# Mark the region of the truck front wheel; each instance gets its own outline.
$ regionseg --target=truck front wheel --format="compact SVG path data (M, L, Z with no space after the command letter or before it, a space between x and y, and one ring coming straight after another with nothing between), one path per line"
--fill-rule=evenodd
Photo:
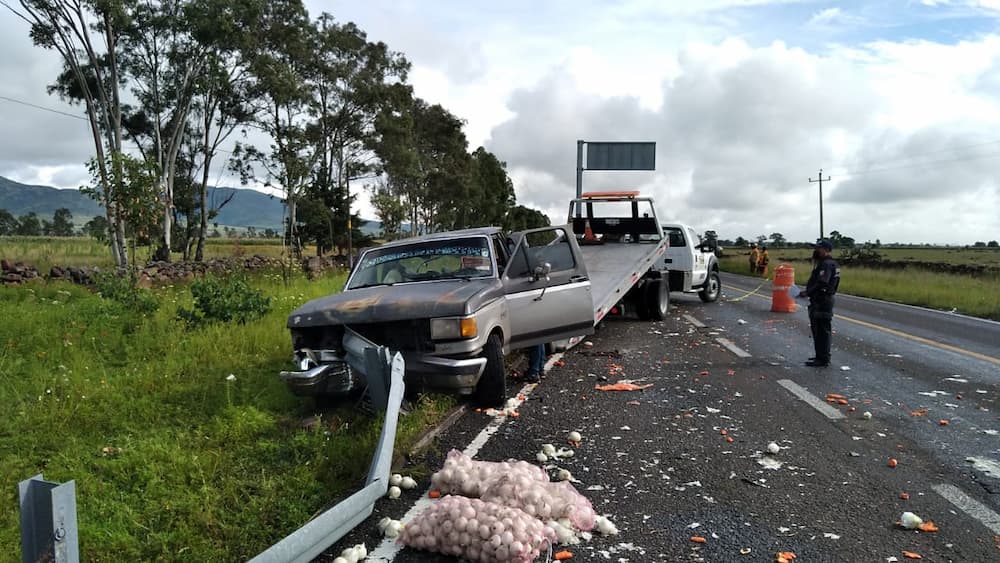
M645 304L649 320L660 321L665 319L669 310L669 284L667 280L662 279L651 280L646 283L645 292Z
M502 343L498 334L490 334L481 354L487 361L482 374L473 393L473 400L477 405L485 407L501 407L506 399L506 378Z
M715 302L718 298L721 292L721 283L719 274L717 270L711 270L704 285L699 292L699 296L702 301L706 303Z

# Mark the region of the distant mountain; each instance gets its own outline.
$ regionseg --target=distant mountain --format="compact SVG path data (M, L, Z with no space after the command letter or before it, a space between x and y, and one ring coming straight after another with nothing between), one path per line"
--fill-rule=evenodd
M103 215L103 208L94 200L77 190L22 184L0 176L0 209L5 209L17 217L34 211L40 218L50 218L58 208L68 208L74 217L74 222L81 224L96 215ZM230 194L234 194L233 199L224 206L213 222L230 227L254 227L259 230L270 228L280 230L282 224L283 206L281 198L251 189L238 189L221 187L208 189L209 206L214 207L226 199ZM379 221L367 221L361 229L367 234L378 234L382 228Z

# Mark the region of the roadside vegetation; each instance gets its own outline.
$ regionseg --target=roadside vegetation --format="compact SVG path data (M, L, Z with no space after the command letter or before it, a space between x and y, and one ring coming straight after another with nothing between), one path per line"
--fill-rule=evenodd
M1000 252L996 249L938 249L900 248L878 250L888 260L911 263L899 268L888 269L856 265L842 265L841 293L948 311L1000 321ZM783 261L788 261L795 269L796 284L805 285L812 267L808 259L812 249L771 249L769 278L773 278L773 270ZM956 266L986 265L985 272L976 276L927 270L916 263ZM746 254L730 254L720 260L720 266L724 272L750 275Z
M246 560L296 528L339 497L361 485L382 424L348 405L318 414L310 402L292 396L276 374L289 366L290 350L285 322L289 312L305 301L340 289L343 275L311 281L296 275L286 284L277 272L249 277L242 286L218 279L209 283L227 287L224 303L247 314L226 323L219 304L195 303L188 285L148 291L107 280L102 283L103 296L69 283L39 283L0 287L0 464L0 484L6 509L0 511L0 549L13 555L19 543L16 483L38 473L53 481L76 480L82 559L88 561L139 561L156 560L227 561ZM425 429L436 423L455 402L451 397L430 396L400 422L396 448L407 449ZM44 243L59 249L59 264L69 257L62 241ZM198 323L185 322L180 316L198 310Z

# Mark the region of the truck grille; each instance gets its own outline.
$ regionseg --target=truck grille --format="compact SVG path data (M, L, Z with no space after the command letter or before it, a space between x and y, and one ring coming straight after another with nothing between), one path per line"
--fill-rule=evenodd
M409 321L397 321L390 323L375 323L351 325L351 329L357 332L369 340L377 344L388 347L394 350L419 351L433 351L433 345L430 338L430 330L429 323L425 320L413 320Z

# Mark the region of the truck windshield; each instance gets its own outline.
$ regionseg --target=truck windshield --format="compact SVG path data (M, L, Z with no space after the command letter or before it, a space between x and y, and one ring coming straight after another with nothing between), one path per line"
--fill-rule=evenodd
M494 272L488 239L483 236L457 239L424 241L369 250L363 256L350 280L347 289L444 279L468 279L494 276Z

